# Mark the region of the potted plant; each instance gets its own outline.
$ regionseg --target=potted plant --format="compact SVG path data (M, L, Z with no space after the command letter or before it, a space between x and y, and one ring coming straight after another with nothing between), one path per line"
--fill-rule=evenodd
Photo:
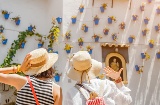
M138 18L138 15L132 15L133 22L134 20L135 22Z
M81 36L78 40L79 45L80 47L83 46L83 42L84 42L82 37Z
M17 17L13 17L12 20L15 21L16 25L19 25L21 20L20 21L20 17L18 15Z
M145 53L141 53L141 58L144 59L145 59Z
M142 66L135 65L135 68L136 70L139 74L144 71L141 69L144 67Z
M107 6L107 3L103 3L102 5L101 3L100 11L101 9L101 13L103 13Z
M120 28L121 29L125 29L125 23L123 22L119 24Z
M2 10L2 14L3 14L5 19L8 19L10 15L10 13L6 10Z
M85 24L83 24L81 28L81 30L85 31L83 32L88 32L88 26Z
M69 44L66 44L64 50L66 50L66 53L69 54L71 50L71 48L72 48L74 47Z
M99 17L97 15L94 17L94 21L95 25L98 25L99 21Z
M20 48L24 49L26 41L25 40L20 43Z
M0 33L3 33L4 29L3 25L0 25Z
M54 76L55 82L59 82L60 80L60 76L62 76L62 73L58 73L58 69L57 71L55 66L53 69L54 69Z
M92 53L93 48L89 45L87 46L86 47L89 54L93 54Z
M66 39L69 40L71 36L71 32L70 34L71 31L67 31L65 34Z
M72 24L75 24L77 19L76 20L76 16L72 16L71 21L72 19Z
M160 14L160 6L158 6L156 10L157 14Z
M8 38L7 40L3 34L2 37L2 44L5 45L7 44Z
M136 71L139 71L139 67L140 66L136 65L135 66Z
M152 48L154 47L154 42L156 42L152 39L150 40L149 41L149 47Z
M104 28L103 31L104 35L108 35L110 29L108 28Z
M133 43L133 41L135 38L134 34L133 36L132 34L128 39L129 43Z
M155 27L156 32L159 32L160 28L160 24L159 24L156 26Z
M113 41L117 41L118 38L117 33L113 33L112 35L112 39Z
M60 24L62 23L62 18L61 17L57 17L56 19L59 25Z
M149 29L148 28L144 28L146 29L142 30L142 35L145 36L146 36L146 35L149 31Z
M150 55L146 52L145 53L141 53L141 58L146 60L150 59Z
M150 19L147 17L144 19L144 23L147 24L148 24L148 23Z
M34 26L32 25L31 24L28 28L28 31L33 32L34 32L36 28L34 24Z
M144 11L145 3L143 2L140 7L140 10L143 11Z
M160 52L159 50L156 54L157 59L160 59Z
M108 24L112 24L112 21L116 21L116 17L114 16L109 16L108 19Z
M100 37L101 38L103 37L101 35L97 35L95 34L91 37L95 39L95 42L98 42Z
M39 43L38 44L38 48L39 48L43 47L44 43L43 39L42 41L42 36L39 40L38 38Z
M84 9L84 5L81 4L79 8L80 13L83 13Z

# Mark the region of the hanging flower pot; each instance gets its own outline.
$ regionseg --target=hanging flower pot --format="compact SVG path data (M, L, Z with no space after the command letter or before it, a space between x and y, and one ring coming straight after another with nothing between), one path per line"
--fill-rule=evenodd
M0 25L0 33L3 33L4 29L3 25Z
M71 50L66 50L66 53L69 54Z
M17 25L21 24L20 23L20 17L18 16L11 19L16 22L14 23Z
M112 36L112 40L116 41L118 38L117 34L115 33L113 33Z
M2 44L5 45L7 44L8 39L2 39Z
M129 43L133 43L133 41L135 38L134 34L133 36L132 34L128 39Z
M92 49L91 49L87 52L90 54L92 54Z
M149 41L149 47L152 48L154 47L154 40L152 39L150 40Z
M146 36L146 35L149 31L149 29L148 28L144 28L146 29L142 30L142 35L145 36Z
M135 66L136 71L139 71L139 67L140 66L136 65Z
M72 16L71 21L72 19L72 24L75 24L77 19L76 20L76 16Z
M140 10L143 11L144 11L145 4L144 1L140 7Z
M53 49L51 48L49 48L47 49L48 53L52 53L53 51Z
M93 48L89 45L87 46L86 47L89 54L93 54L92 53Z
M145 53L141 53L141 58L144 59L145 59L146 56Z
M38 48L40 48L44 45L42 43L38 43Z
M74 47L69 44L66 44L64 50L66 50L66 53L69 54L71 50L71 48L72 48Z
M108 24L112 24L112 21L116 21L116 17L114 16L109 16L108 19Z
M149 47L152 48L155 46L151 43L149 43Z
M160 14L160 5L156 10L157 14Z
M21 45L22 50L25 46L25 42L22 42Z
M99 39L102 38L100 35L97 35L95 34L91 37L95 39L95 42L99 42Z
M134 20L135 22L138 18L138 15L132 15L133 22Z
M56 82L59 82L60 80L60 76L59 75L55 75L54 78Z
M83 46L83 42L79 42L79 46Z
M109 31L109 29L108 28L104 28L103 31L104 35L108 35Z
M99 17L97 15L94 17L94 21L95 25L98 25L99 21Z
M8 19L10 15L10 13L8 11L4 10L2 10L2 14L3 14L5 19Z
M38 49L39 48L43 47L44 41L43 42L42 37L41 37L36 41L39 41L38 45Z
M71 31L67 31L65 35L66 39L69 40L71 36L71 32L70 34Z
M80 5L79 9L80 13L83 13L84 9L84 5Z
M60 24L62 23L62 18L61 17L57 17L56 19L59 25Z
M156 55L157 59L160 59L160 52L157 52Z
M35 31L36 27L31 25L28 27L28 31L32 32Z
M105 4L104 2L100 8L101 13L103 13L107 6L106 2Z
M83 47L83 38L79 38L78 40L80 48L82 45Z
M160 24L159 24L156 26L155 27L156 32L158 32L160 29Z
M150 19L146 17L144 20L144 23L147 25Z
M83 32L88 32L88 26L85 24L83 24L81 30L85 31Z
M123 22L121 23L120 23L119 27L120 25L120 29L125 29L125 23Z
M108 24L112 24L112 20L109 16L108 20Z

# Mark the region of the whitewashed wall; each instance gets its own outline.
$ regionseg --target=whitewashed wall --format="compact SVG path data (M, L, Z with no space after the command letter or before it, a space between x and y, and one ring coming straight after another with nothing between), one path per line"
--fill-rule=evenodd
M128 87L132 90L131 95L133 99L132 105L160 105L159 87L160 88L159 82L160 78L159 65L160 61L156 59L155 55L160 47L159 43L160 37L159 33L155 33L154 26L160 23L160 16L156 15L155 10L160 4L160 2L154 0L152 3L146 3L145 11L141 12L139 9L140 4L148 0L132 0L132 5L130 10L129 5L130 0L114 0L114 5L111 9L111 0L95 0L94 6L92 6L92 0L29 0L13 0L15 1L7 0L0 0L0 9L5 9L12 12L11 17L19 15L22 19L20 26L16 26L13 21L9 20L5 20L0 13L0 26L1 24L7 29L12 29L4 31L5 36L9 39L7 45L0 44L0 63L2 63L11 44L13 40L17 39L18 31L22 31L27 29L30 24L36 25L37 28L36 31L44 35L47 35L51 26L51 18L60 16L64 19L61 25L59 25L61 30L59 42L54 45L54 50L57 50L59 53L59 59L56 63L57 69L64 74L65 74L65 68L67 60L70 55L69 53L68 56L64 50L65 43L69 43L73 45L72 53L77 51L82 50L90 43L94 47L92 57L93 58L99 61L102 61L102 54L100 44L105 42L109 43L113 43L111 37L111 33L119 33L117 44L123 44L128 43L128 37L131 35L135 35L136 39L133 44L130 45L129 52L129 62L127 65ZM14 62L22 62L25 55L32 50L37 48L37 43L35 40L35 36L31 38L27 38L25 49L20 49L17 53ZM75 82L68 83L69 80L66 76L60 79L62 80L58 84L62 86L64 95L68 89L73 86ZM146 61L141 59L140 53L146 51L151 55L151 59ZM101 34L103 37L99 43L94 43L94 40L90 37L94 34ZM144 65L144 71L142 74L138 74L133 67L137 64L140 65ZM112 24L108 25L107 20L108 16L112 16L112 15L117 17L117 22ZM155 47L151 49L148 46L148 39L155 39L157 43ZM100 22L98 26L93 25L93 17L97 14L100 18ZM148 26L150 30L149 34L145 37L141 36L141 31ZM66 41L63 36L70 29L72 36L70 41ZM107 3L108 6L104 13L101 13L99 8L102 3ZM83 23L87 24L89 27L89 32L85 33L80 29ZM80 37L84 37L84 47L80 48L78 45L77 40ZM111 29L108 36L104 36L102 31L105 26ZM126 30L120 30L118 26L123 20L126 24ZM81 3L85 5L84 13L80 14L78 10ZM71 16L77 15L77 23L73 25L71 23ZM137 14L139 16L138 21L134 22L131 20L133 14ZM150 21L148 25L144 25L143 20L145 17L149 17ZM7 95L2 95L2 103L4 103L5 99L11 95L3 93ZM48 43L46 40L46 45Z

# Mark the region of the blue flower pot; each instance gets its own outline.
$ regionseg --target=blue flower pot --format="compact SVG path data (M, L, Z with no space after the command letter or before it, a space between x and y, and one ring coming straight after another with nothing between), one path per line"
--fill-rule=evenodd
M108 24L112 24L112 19L110 18L108 18Z
M157 59L160 59L160 53L156 53Z
M141 53L141 58L144 59L145 59L146 55L143 53Z
M24 41L23 43L22 41L21 48L23 49L25 45Z
M133 43L133 38L131 37L128 38L129 43Z
M96 26L97 24L98 26L99 20L99 19L95 19L94 21Z
M18 20L14 22L17 24L15 25L19 25L20 24L20 20Z
M77 19L76 18L72 18L72 24L75 24Z
M80 13L83 13L84 9L85 8L79 8Z
M137 19L137 17L136 16L132 16L133 21L136 21Z
M6 40L2 40L2 44L5 45L7 44L8 39L4 39Z
M48 48L47 50L50 54L51 52L52 54L53 50L52 48Z
M160 9L156 9L157 14L160 14Z
M42 43L38 43L38 48L40 48L44 45Z
M85 26L84 28L84 32L88 32L88 27Z
M149 42L149 47L152 48L154 47L154 45L150 43Z
M140 66L136 65L135 66L136 71L139 71L139 67Z
M70 39L70 36L66 36L66 39Z
M102 7L100 7L100 11L103 13L104 12L104 8Z
M90 54L92 54L92 49L91 49L87 52Z
M66 50L66 53L69 54L71 50Z
M155 30L158 31L159 31L159 27L157 26L155 26Z
M108 33L110 32L106 31L105 30L104 35L108 35Z
M99 37L96 37L95 40L95 42L98 42L99 41Z
M144 6L140 6L140 10L143 11L144 11Z
M57 53L58 55L58 51L54 51L53 53Z
M153 0L148 0L149 3L153 2L151 1Z
M0 33L3 33L4 30L2 29L0 29Z
M79 46L83 46L83 42L79 42Z
M33 27L31 26L29 26L28 29L28 31L31 31L29 32L33 31Z
M144 23L147 24L148 24L149 20L148 19L144 19Z
M55 75L54 77L56 82L59 82L60 80L60 76L59 75Z
M61 17L57 17L56 19L59 25L60 24L62 23L62 18Z
M112 39L115 40L117 39L117 35L112 35Z
M4 14L4 18L7 19L9 18L10 14L6 13L8 14Z
M147 33L145 29L143 32L142 30L142 35L145 36L146 36L146 32Z

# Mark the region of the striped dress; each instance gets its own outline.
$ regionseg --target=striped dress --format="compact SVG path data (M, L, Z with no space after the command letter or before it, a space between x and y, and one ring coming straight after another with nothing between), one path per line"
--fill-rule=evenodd
M46 81L40 80L34 77L30 77L30 79L32 82L32 84L36 93L36 95L38 99L40 105L54 105L54 101L52 91L52 81ZM34 97L32 93L32 91L28 82L27 82L25 86L20 90L17 92L17 96L16 105L36 105L36 103Z

